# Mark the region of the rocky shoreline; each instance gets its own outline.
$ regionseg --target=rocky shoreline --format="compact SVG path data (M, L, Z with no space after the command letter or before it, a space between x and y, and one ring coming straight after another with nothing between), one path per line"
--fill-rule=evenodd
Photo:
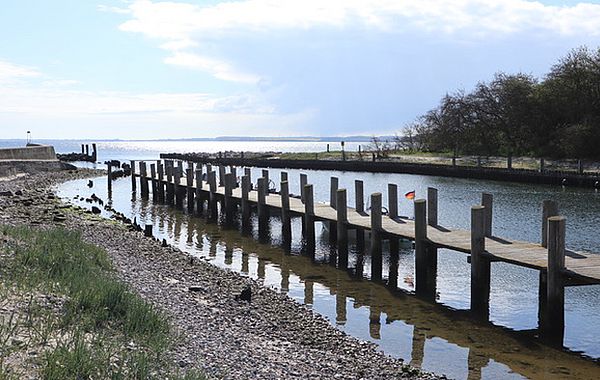
M120 278L145 299L167 312L181 339L170 355L182 370L201 369L211 378L242 379L430 379L439 377L421 372L381 353L374 344L360 341L334 328L322 317L284 295L265 287L253 280L194 258L173 247L162 247L160 243L121 223L100 218L78 207L63 204L51 190L51 186L66 180L97 175L95 170L79 170L23 176L0 182L0 218L2 224L19 225L32 225L42 228L58 226L81 231L85 240L105 249L111 258ZM242 291L249 287L252 295L251 302L237 299Z

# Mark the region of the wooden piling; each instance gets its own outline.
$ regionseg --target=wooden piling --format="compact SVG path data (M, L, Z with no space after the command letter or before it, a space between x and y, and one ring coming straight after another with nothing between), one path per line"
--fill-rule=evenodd
M150 164L150 173L151 183L152 193L152 197L154 201L158 201L158 196L156 178L156 165L157 164L154 163Z
M216 220L218 216L217 205L217 184L216 173L214 170L207 173L207 177L209 186L209 219Z
M86 144L85 147L85 155L88 156L89 156L89 144Z
M493 215L493 194L483 192L482 195L482 201L481 205L485 208L484 211L484 233L486 237L493 237L492 231Z
M418 199L414 201L414 210L415 242L415 290L417 295L422 296L427 296L429 293L429 289L427 279L428 270L427 243L427 218L426 220L427 203L425 199Z
M563 273L565 266L565 240L566 218L561 216L553 216L548 219L548 259L547 282L547 297L546 314L544 330L545 337L562 345L564 334L564 288Z
M339 268L345 271L348 266L348 246L347 201L347 194L346 189L338 189L336 197L337 223L337 239L338 261L338 268Z
M259 220L268 218L267 213L266 197L267 195L267 180L264 176L258 179L257 187L258 195L258 212Z
M161 160L157 160L157 173L158 177L157 184L158 197L161 202L164 202L165 198L164 189L164 167Z
M288 181L288 173L284 171L283 170L280 174L281 182Z
M281 181L280 186L280 191L281 203L282 207L281 210L282 232L282 239L284 247L288 252L291 247L291 226L290 207L289 188L289 184L287 180L285 181Z
M438 189L431 187L427 187L427 217L428 225L433 226L438 226Z
M203 198L203 193L202 188L203 190L202 169L202 165L200 164L196 166L195 174L196 192L195 196L196 200L196 212L200 215L203 211L203 205L204 201Z
M224 185L226 171L224 166L220 165L219 164L218 169L219 176L218 181L219 187L223 187Z
M232 193L233 195L233 188L235 181L235 175L232 173L228 173L225 175L224 182L225 189L224 194L224 200L226 220L229 222L231 222L233 218L234 207Z
M249 195L251 182L250 184L250 178L247 174L241 177L241 186L242 196L241 200L242 218L242 222L249 220L250 216L250 210Z
M308 184L307 179L307 175L302 173L300 175L300 189L301 199L302 203L305 203L305 196L304 191L307 184Z
M398 217L398 188L396 184L388 184L388 217L392 219L394 219Z
M132 191L135 192L136 190L136 167L135 169L136 162L133 160L130 161L131 169L131 173Z
M339 184L339 179L336 177L330 177L330 197L329 206L336 210L336 200L337 192ZM328 222L329 230L329 241L332 247L334 246L337 239L337 223L333 221Z
M194 173L193 164L186 169L186 176L187 198L187 204L188 210L193 211L194 209L195 201L194 178Z
M248 177L250 184L252 183L252 172L251 168L244 168L244 175Z
M541 238L541 243L542 247L547 247L548 233L548 218L558 215L558 206L556 202L551 200L544 200L542 203L542 215Z
M143 198L147 198L149 193L148 185L147 172L147 167L145 162L141 160L140 165L140 182L141 194Z
M364 213L365 210L364 205L364 186L363 181L359 180L355 180L355 208L356 212L360 213Z
M314 224L315 218L314 209L313 186L312 184L308 184L304 186L304 193L305 201L304 199L305 210L304 223L303 236L307 251L307 253L314 257L315 243L315 228Z
M112 165L109 163L107 166L107 171L108 175L107 179L108 191L111 192L112 192Z
M375 193L371 195L371 210L370 214L371 218L371 244L370 248L371 260L371 279L375 281L380 281L382 278L382 203L382 193Z
M490 260L485 255L485 206L473 206L471 210L471 302L471 311L486 321L489 317L490 274L491 276Z
M269 174L269 170L267 169L262 169L262 177L265 178L266 182L267 193L268 195L270 182Z

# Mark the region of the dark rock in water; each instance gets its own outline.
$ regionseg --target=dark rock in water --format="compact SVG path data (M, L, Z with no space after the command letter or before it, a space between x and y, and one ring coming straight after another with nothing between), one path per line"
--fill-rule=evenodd
M188 289L189 292L200 292L205 290L202 287L198 286L189 286Z
M91 188L92 186L93 188L93 182L94 181L90 180L89 179L88 184L87 186Z
M240 295L235 296L236 300L240 300L244 301L251 302L251 299L252 293L250 285L247 285L242 291L240 294Z
M101 212L101 211L98 207L94 206L93 205L91 210L93 214L100 214Z

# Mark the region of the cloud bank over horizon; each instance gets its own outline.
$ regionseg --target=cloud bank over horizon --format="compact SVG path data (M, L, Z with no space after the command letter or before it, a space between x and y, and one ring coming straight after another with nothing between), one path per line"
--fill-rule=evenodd
M557 59L580 44L596 49L600 29L600 6L597 2L508 0L500 2L477 0L436 1L376 0L293 1L289 0L187 1L115 0L93 5L80 5L69 14L56 5L57 25L65 25L61 17L80 21L81 40L75 30L65 30L55 38L72 40L69 48L61 45L44 53L45 29L32 23L31 38L20 51L15 42L0 45L0 124L20 137L21 129L34 129L39 137L123 138L206 137L221 135L254 135L258 136L386 134L395 132L434 106L445 93L473 87L478 81L490 79L496 71L523 72L541 77ZM25 14L27 3L23 9L13 9L15 20L20 11ZM4 28L11 28L9 10Z

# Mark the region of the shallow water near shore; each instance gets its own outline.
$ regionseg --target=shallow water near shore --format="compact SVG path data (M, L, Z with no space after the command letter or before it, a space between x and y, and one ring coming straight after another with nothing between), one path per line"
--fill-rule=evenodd
M243 273L287 294L298 302L307 304L348 334L377 343L383 351L429 371L460 379L531 378L600 378L600 365L579 355L547 347L529 336L537 326L537 271L496 263L492 263L491 323L476 322L465 310L469 307L469 265L464 254L439 249L437 304L421 301L409 293L413 291L414 252L410 247L401 251L397 276L398 288L368 281L370 258L352 244L349 260L351 270L343 271L329 264L330 249L325 231L320 234L315 261L302 255L299 220L294 221L291 255L280 247L280 224L278 216L271 216L270 234L260 243L255 219L250 236L243 236L237 227L207 222L204 218L132 196L130 178L114 181L110 200L112 207L142 224L152 224L155 236L216 265ZM468 229L470 205L479 203L482 190L494 194L494 235L532 241L538 241L541 222L539 206L543 199L555 199L568 219L567 244L572 249L600 250L600 238L596 232L594 217L600 210L600 197L595 191L407 175L303 171L315 185L315 200L329 200L329 176L339 176L341 187L349 188L348 199L353 201L353 179L364 179L366 194L377 191L385 192L387 182L399 184L399 192L416 190L418 197L424 196L428 185L439 189L440 225ZM566 316L565 347L592 358L600 358L600 343L594 331L600 326L599 285L566 289ZM97 178L92 189L86 187L87 181L72 181L58 187L59 195L87 208L92 205L73 199L76 195L86 198L93 193L108 202L106 178ZM299 171L289 170L290 190L297 193L299 186ZM412 203L401 199L399 207L401 215L412 216ZM389 264L384 256L384 277L388 279ZM270 170L270 178L278 179L280 170ZM259 169L253 169L253 179L259 177ZM362 270L355 270L362 261Z

